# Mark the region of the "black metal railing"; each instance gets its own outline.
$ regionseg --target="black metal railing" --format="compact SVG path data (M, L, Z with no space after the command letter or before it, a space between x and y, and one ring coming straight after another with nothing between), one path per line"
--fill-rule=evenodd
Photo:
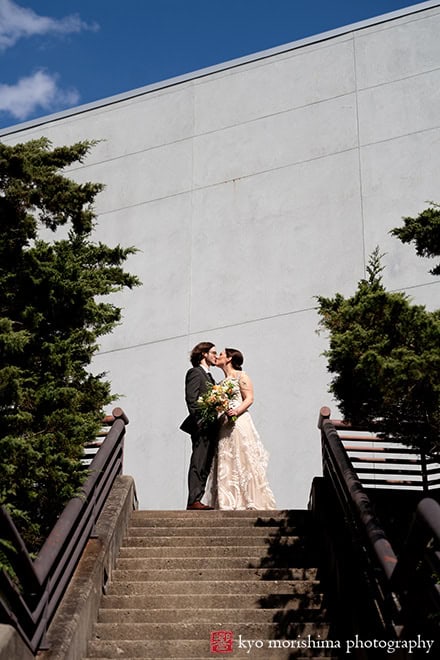
M115 408L105 421L109 429L89 466L89 475L82 487L81 494L68 502L34 561L30 557L23 541L6 509L0 507L0 525L2 538L13 551L7 553L15 575L14 580L3 571L0 575L0 622L14 626L33 653L45 647L45 634L71 578L75 568L88 540L93 534L95 524L113 485L116 476L122 473L124 435L128 420L121 408Z
M427 494L440 488L440 464L438 458L418 448L405 445L390 436L384 437L379 430L365 429L356 429L344 421L332 419L332 422L356 472L364 486L368 488L421 491Z
M391 576L390 583L392 590L399 594L399 598L402 606L402 618L401 622L405 629L410 631L419 627L425 622L429 622L437 634L437 641L440 630L440 504L434 499L428 497L421 500L418 505L405 543L399 555L399 559Z
M341 557L333 557L333 569L340 562L340 574L351 572L349 579L358 587L348 586L352 599L356 599L356 590L362 583L363 595L371 599L373 612L377 613L375 625L389 639L416 634L431 635L438 643L440 626L440 504L434 499L425 496L418 504L415 514L408 515L408 520L413 518L406 539L399 548L394 548L377 514L377 503L373 496L377 491L367 490L358 474L340 433L341 426L347 430L347 426L340 422L332 422L329 408L321 408L318 426L321 431L323 474L326 495L320 497L321 507L327 497L325 505L330 507L329 501L337 503L338 514L332 509L328 519L321 514L320 522L322 526L334 526L327 530L327 542L335 556L339 553ZM344 540L334 538L338 515L340 520L339 529ZM346 596L340 592L336 599L341 606ZM355 602L344 603L348 610L355 610ZM337 588L341 588L343 579L338 582ZM395 491L391 491L392 497L396 497ZM315 508L319 509L320 504L315 503ZM423 488L420 497L424 497Z

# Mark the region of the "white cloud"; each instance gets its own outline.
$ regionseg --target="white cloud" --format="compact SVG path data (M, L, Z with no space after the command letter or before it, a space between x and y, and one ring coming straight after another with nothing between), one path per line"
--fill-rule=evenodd
M56 19L49 17L39 15L31 9L20 6L12 0L0 0L0 50L4 50L14 45L20 38L29 37L34 35L53 34L62 34L77 33L83 30L98 30L97 24L88 24L81 20L77 14L67 16L61 19Z
M22 78L14 85L0 84L0 112L6 112L12 115L15 119L24 120L39 108L49 111L71 106L77 104L79 100L79 93L75 90L64 90L58 87L56 76L42 71L38 71L31 76Z

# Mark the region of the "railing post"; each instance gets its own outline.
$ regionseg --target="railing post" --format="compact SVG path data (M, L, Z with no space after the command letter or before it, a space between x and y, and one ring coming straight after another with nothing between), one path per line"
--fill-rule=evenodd
M91 501L93 506L92 513L92 518L93 522L92 527L90 534L90 538L97 538L96 529L96 523L97 519L96 510L96 506L97 502L96 497L96 493L94 490L93 493Z
M115 407L112 412L113 417L116 419L122 419L122 420L127 426L129 424L129 420L122 408L118 407Z
M323 421L329 419L330 419L330 417L331 411L329 407L325 406L324 406L320 408L320 409L318 421L318 429L322 430L323 426Z
M45 602L44 609L43 613L41 617L40 632L39 636L41 641L38 644L38 648L41 650L48 650L49 648L47 641L48 614L48 609L51 581L51 577L47 580L43 595Z
M318 420L318 425L317 423L318 428L321 432L321 451L322 471L323 476L325 472L325 463L324 438L324 434L323 425L325 421L330 419L331 411L329 407L323 406L320 410Z
M421 461L422 483L422 488L424 493L427 494L429 493L429 483L427 469L427 458L425 450L425 443L422 443L421 448L420 457L421 455Z

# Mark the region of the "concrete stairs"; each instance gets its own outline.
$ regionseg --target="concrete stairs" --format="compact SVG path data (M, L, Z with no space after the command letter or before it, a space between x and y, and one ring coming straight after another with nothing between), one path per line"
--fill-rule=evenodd
M109 658L179 659L194 658L257 657L266 659L337 657L337 652L328 636L329 630L310 536L308 511L135 511L132 516L129 529L110 582L106 587L93 637L89 642L87 660Z

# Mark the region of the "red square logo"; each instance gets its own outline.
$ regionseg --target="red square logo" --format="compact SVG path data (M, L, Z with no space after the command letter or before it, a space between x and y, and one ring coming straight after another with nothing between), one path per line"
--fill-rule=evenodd
M220 630L211 632L210 641L211 649L211 653L222 653L224 654L233 652L233 632L231 631Z

